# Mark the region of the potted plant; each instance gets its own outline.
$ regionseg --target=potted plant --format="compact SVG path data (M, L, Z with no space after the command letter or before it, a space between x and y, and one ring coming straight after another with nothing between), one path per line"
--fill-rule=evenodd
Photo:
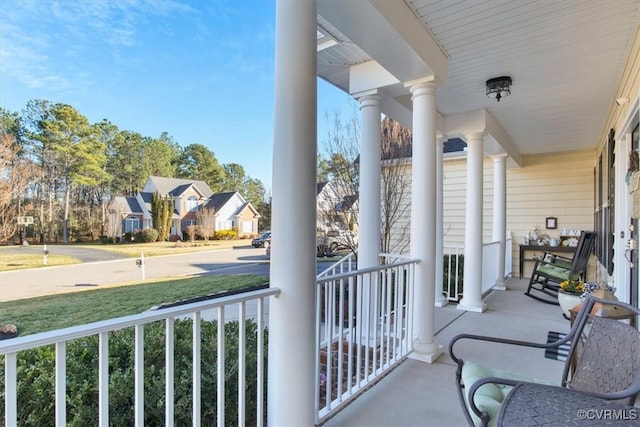
M558 302L562 310L565 317L569 318L571 309L582 302L582 296L585 292L585 284L578 280L566 280L560 283L558 295Z
M592 294L605 299L616 299L614 294L616 290L616 288L610 285L594 283L584 283L578 280L565 280L559 284L558 301L562 309L565 316L569 317L571 309L577 305L582 303L582 301L587 295Z

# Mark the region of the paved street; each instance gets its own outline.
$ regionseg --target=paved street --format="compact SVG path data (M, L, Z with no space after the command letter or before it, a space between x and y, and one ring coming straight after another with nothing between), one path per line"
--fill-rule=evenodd
M142 269L138 268L134 258L112 259L114 254L105 251L89 249L81 253L68 254L84 261L80 264L0 272L0 302L16 300L38 296L66 293L118 284L142 281ZM145 280L201 274L249 274L262 275L268 281L270 264L263 248L245 247L241 248L145 258ZM331 263L318 262L318 272L323 271ZM42 251L42 246L25 248L29 251ZM110 260L101 261L106 257ZM122 258L119 254L116 258Z
M136 266L135 258L122 259L34 269L0 272L0 302L28 298L40 295L58 294L99 287L142 280L142 270ZM243 248L239 249L219 250L176 255L145 258L145 279L153 279L200 274L259 274L269 278L269 265L264 249Z

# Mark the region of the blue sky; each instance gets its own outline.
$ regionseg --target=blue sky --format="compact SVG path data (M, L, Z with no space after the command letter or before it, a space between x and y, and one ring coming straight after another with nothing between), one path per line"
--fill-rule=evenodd
M275 0L186 1L140 0L0 0L0 106L11 111L21 111L30 99L42 99L71 105L94 123L106 118L123 130L137 131L144 136L157 137L165 130L182 146L198 143L208 146L221 163L241 163L250 177L261 179L270 189L272 163ZM318 86L319 141L324 137L324 112L343 111L351 116L349 96L320 80Z

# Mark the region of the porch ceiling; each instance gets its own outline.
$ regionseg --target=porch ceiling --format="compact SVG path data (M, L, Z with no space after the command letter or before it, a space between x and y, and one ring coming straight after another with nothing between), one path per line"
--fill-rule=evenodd
M606 132L604 126L618 96L632 97L636 94L615 92L631 45L638 30L640 14L640 0L618 0L552 1L518 0L507 2L472 0L396 0L399 8L408 8L425 26L422 38L432 36L448 57L444 82L436 97L437 110L444 116L485 109L502 125L520 154L531 154L596 148ZM318 29L337 43L325 43L318 49L318 76L349 93L351 67L373 60L383 65L389 58L381 55L380 46L389 45L389 29L395 30L394 41L406 43L397 52L405 52L417 44L398 25L398 19L380 19L389 26L379 31L341 19L330 18L337 13L327 10L339 4L330 0L319 0ZM502 75L512 76L512 94L498 102L485 96L485 80ZM403 86L398 65L386 70L398 78L399 84L386 87L382 91L395 99L396 104L411 108L408 93ZM344 34L351 34L353 39L362 39L365 35L353 31L366 31L367 37L381 39L359 46ZM370 14L377 0L353 0ZM408 59L408 67L416 68L416 57L425 58L418 51ZM382 111L406 123L396 111L386 111ZM378 9L379 14L389 13Z

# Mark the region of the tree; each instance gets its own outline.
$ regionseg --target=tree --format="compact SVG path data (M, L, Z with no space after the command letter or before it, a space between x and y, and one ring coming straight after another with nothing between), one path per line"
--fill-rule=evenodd
M410 186L410 175L407 171L407 159L411 153L411 133L392 120L385 118L381 123L382 142L381 193L381 235L380 250L385 253L404 253L409 246L409 224L405 220L410 207L407 203ZM359 159L360 127L357 116L354 111L354 116L344 121L337 112L332 117L327 136L323 143L325 154L319 161L319 166L327 169L328 173L320 170L319 178L325 174L332 183L337 196L341 201L337 207L331 207L325 212L319 212L318 216L332 217L345 230L358 231L358 213L357 199L359 192ZM357 239L348 237L351 233L345 233L344 245L355 251L357 247Z
M381 147L383 162L381 172L381 215L382 219L381 240L381 249L383 253L405 253L410 245L410 223L405 219L409 218L410 203L410 173L407 160L411 155L412 149L412 135L410 131L387 117L382 120L382 130Z
M359 158L360 126L356 115L345 121L336 111L333 116L325 115L328 125L327 135L323 142L325 154L319 161L325 170L323 174L331 184L330 193L328 197L333 202L325 204L319 208L318 218L323 218L333 230L324 230L325 226L320 223L319 227L322 231L324 240L336 240L340 246L346 247L355 253L357 252L358 210L357 199L359 192ZM340 230L340 235L330 238L326 235L327 231L334 231Z
M143 138L144 149L143 160L146 164L145 169L149 175L168 177L174 177L176 174L176 161L180 153L180 148L170 135L164 131L159 138Z
M204 238L204 240L208 241L210 237L213 237L215 233L215 222L216 218L215 213L215 209L211 208L202 208L196 213L196 217L198 222L198 232L200 236Z
M17 115L1 110L0 115L0 241L5 242L10 240L18 230L17 217L21 215L22 192L27 189L31 180L37 177L38 172L29 159L20 155L21 149L15 139Z
M152 221L152 226L158 233L158 241L164 241L168 239L170 231L172 219L173 219L173 211L168 196L161 196L158 192L152 193L152 199L151 203L152 207L151 217Z
M225 177L224 186L224 191L237 191L243 193L246 176L244 168L240 164L234 163L230 163L228 164L224 164Z
M54 152L44 130L44 124L52 114L52 104L45 100L30 100L21 113L21 134L23 138L23 148L37 169L39 178L32 183L32 190L36 206L38 220L36 224L39 229L40 239L52 241L53 229L53 220L58 208L57 201L59 174L54 157ZM45 217L45 209L48 214Z
M64 243L69 243L69 228L70 196L73 187L82 185L89 186L97 186L103 178L104 171L103 166L106 160L106 148L99 139L95 128L89 124L88 119L72 107L65 104L55 104L51 110L51 115L49 120L44 121L43 128L46 137L50 142L56 163L62 170L60 174L64 197L63 235Z
M180 154L177 163L177 177L203 181L207 183L214 193L223 191L224 187L225 171L216 158L214 153L202 144L191 144L184 148Z

